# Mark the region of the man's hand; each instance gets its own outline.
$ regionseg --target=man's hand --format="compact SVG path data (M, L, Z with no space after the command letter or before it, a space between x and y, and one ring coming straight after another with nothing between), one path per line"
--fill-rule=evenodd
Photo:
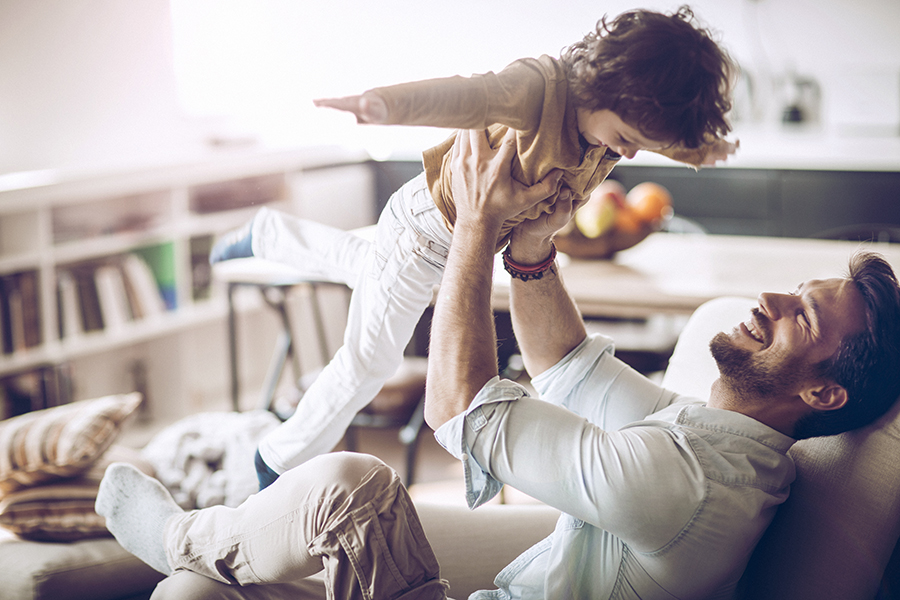
M570 222L576 211L584 204L586 200L576 202L572 193L568 187L563 186L560 190L556 201L551 208L551 212L542 214L536 219L524 221L516 227L518 233L536 239L550 239Z
M543 214L536 219L523 221L513 229L509 247L512 260L522 264L537 264L543 260L549 255L551 248L550 243L556 234L568 224L576 211L584 202L576 203L570 190L564 187L560 192L556 201L551 208L552 212Z
M358 123L375 124L385 124L388 119L388 110L386 104L381 96L373 92L367 92L363 94L338 98L320 99L314 100L315 106L331 108L352 113L356 115Z
M492 149L484 132L480 130L461 131L452 150L450 163L452 191L457 210L457 228L475 220L485 227L499 227L505 221L528 209L553 194L562 175L562 171L553 171L541 181L529 187L514 180L511 176L511 164L515 151L515 131L509 129L498 149Z
M433 315L429 354L425 409L425 421L434 429L468 408L472 400L488 381L497 375L497 345L491 299L495 245L503 221L532 206L554 192L561 173L556 173L531 188L516 182L511 178L511 164L514 151L514 132L510 132L497 150L492 150L483 131L462 131L457 137L450 163L453 193L458 213L451 246Z

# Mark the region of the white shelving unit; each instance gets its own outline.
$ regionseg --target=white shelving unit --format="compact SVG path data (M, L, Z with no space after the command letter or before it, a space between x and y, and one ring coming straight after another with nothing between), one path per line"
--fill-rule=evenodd
M0 342L0 381L46 368L74 364L72 399L125 391L134 385L145 385L154 397L153 417L175 418L218 403L211 398L226 397L227 376L224 336L227 307L223 291L210 282L206 257L214 237L245 224L262 204L303 216L305 206L317 217L323 211L318 198L308 197L325 189L357 203L356 210L336 209L349 215L348 228L368 224L374 203L372 179L365 154L330 148L283 152L230 154L194 162L155 166L105 173L43 173L37 182L16 183L24 178L0 176ZM94 272L97 266L136 253L144 258L168 304L164 312L147 316L135 315L119 326L89 327L84 300L79 296L82 319L75 332L63 323L72 314L61 311L59 277L63 272ZM139 361L147 377L139 383L127 372ZM244 303L245 319L254 319L253 303ZM332 224L341 226L341 214L335 214Z

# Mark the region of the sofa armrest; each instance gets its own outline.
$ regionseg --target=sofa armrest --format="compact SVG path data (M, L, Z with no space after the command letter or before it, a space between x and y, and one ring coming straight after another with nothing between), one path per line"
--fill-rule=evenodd
M556 509L540 504L506 505L484 505L473 511L463 506L426 503L417 503L416 508L426 534L441 566L442 577L450 582L449 597L463 600L475 591L482 589L494 589L493 578L506 566L520 554L552 532L560 513Z

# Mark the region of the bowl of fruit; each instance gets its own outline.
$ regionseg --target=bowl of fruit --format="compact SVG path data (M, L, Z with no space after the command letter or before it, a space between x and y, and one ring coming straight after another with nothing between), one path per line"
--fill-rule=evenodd
M617 181L609 179L599 185L592 193L589 199L580 207L571 221L554 239L558 250L576 258L608 259L617 252L632 247L663 226L673 215L671 195L665 187L653 182L640 183L628 191Z

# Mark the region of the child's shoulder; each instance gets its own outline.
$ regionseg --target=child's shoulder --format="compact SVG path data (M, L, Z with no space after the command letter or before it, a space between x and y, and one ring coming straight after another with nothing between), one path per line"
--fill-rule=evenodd
M548 81L558 81L566 79L566 70L563 63L560 59L545 54L535 58L531 57L518 59L505 68L505 72L528 71L538 74L544 79Z

